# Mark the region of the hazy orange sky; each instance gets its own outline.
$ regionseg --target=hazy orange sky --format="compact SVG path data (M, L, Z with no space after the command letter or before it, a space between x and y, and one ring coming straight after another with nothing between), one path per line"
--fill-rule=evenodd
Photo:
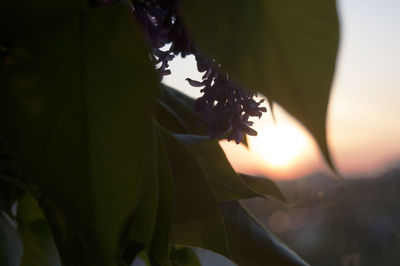
M371 174L400 159L400 15L400 0L339 0L338 6L341 28L341 37L335 77L333 82L327 122L329 144L334 161L340 173L344 175ZM306 131L279 106L275 111L277 118L277 126L273 123L270 112L263 115L262 119L255 122L259 136L249 139L250 149L231 143L221 143L234 167L239 171L244 171L254 174L263 174L275 178L292 178L304 175L316 170L326 169L314 142ZM185 78L188 77L200 79L201 74L197 73L193 56L185 59L176 59L171 64L173 75L166 77L163 82L196 98L200 95L199 91L186 83ZM278 157L271 155L286 151Z

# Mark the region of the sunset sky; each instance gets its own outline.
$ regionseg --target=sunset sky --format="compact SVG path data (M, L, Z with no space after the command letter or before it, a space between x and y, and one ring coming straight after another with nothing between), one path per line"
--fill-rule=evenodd
M385 168L391 163L400 162L400 15L400 0L339 0L338 5L341 28L341 37L335 77L333 82L328 114L328 140L334 161L340 173L344 176L364 174L370 175ZM261 120L256 121L255 127L260 135L249 138L250 150L233 143L221 143L236 170L256 174L261 174L276 178L295 178L317 170L326 169L314 142L304 128L286 113L282 108L278 107L275 112L278 123L273 123L270 112L264 114ZM165 83L197 98L200 94L197 89L190 87L184 79L188 77L200 79L201 74L197 73L193 56L183 59L176 59L171 64L173 76L165 78Z

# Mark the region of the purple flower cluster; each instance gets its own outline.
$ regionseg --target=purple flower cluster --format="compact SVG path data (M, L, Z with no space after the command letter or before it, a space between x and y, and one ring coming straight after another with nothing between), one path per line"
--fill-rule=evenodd
M140 22L147 33L152 47L152 51L151 58L157 67L160 77L171 74L169 67L169 63L173 58L179 54L183 57L192 54L196 57L198 72L205 72L201 81L196 81L188 78L187 80L192 87L201 87L202 96L196 100L196 110L201 115L202 119L208 126L208 134L213 138L222 138L227 137L228 140L235 140L237 144L242 141L244 134L253 135L257 135L257 132L251 128L253 122L249 121L249 118L254 116L261 117L262 112L266 112L266 107L259 107L263 100L256 102L253 98L254 95L245 90L230 80L227 74L218 66L198 51L189 37L178 15L178 0L132 0L133 12L136 17ZM170 46L168 50L162 50L168 43Z
M203 119L207 122L209 135L214 138L220 138L228 133L227 140L235 140L237 144L242 141L244 134L253 135L257 135L257 132L251 128L253 122L249 121L249 118L254 116L261 117L262 113L267 111L265 107L259 107L264 100L257 102L253 99L253 95L246 92L240 87L234 83L230 81L227 74L213 64L208 64L209 67L205 70L202 81L197 81L187 78L188 83L195 87L204 87L200 90L204 95L196 100L196 110L202 114ZM197 60L199 71L203 70L200 65L201 60Z
M168 69L170 61L179 54L183 57L194 53L194 48L184 29L179 17L176 16L178 0L161 0L157 1L153 0L142 1L138 0L133 2L132 0L133 12L140 22L147 33L152 47L152 51L151 58L157 67L161 80L164 75L170 75L171 71ZM171 44L167 51L160 50L168 44Z

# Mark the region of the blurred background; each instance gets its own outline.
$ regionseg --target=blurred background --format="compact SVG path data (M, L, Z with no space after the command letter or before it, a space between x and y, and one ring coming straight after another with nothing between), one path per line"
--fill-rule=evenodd
M312 265L400 265L400 204L400 75L400 0L339 0L338 5L341 27L340 45L335 76L332 87L327 122L329 147L336 166L343 179L335 179L323 160L316 144L307 131L278 105L274 105L275 122L267 105L268 111L260 120L254 120L258 136L248 138L249 148L224 141L220 143L233 166L237 171L270 178L275 180L285 195L287 203L271 199L267 201L259 199L245 201L246 206L273 232L302 257ZM202 94L187 83L184 78L201 79L201 74L197 72L194 57L178 58L171 62L172 75L164 78L163 82L195 98ZM206 265L230 265L222 258L199 250Z

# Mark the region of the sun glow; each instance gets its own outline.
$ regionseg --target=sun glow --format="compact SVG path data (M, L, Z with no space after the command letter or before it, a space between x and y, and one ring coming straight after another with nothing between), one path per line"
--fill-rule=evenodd
M282 123L263 125L257 128L258 136L249 138L249 142L250 150L259 155L265 162L267 164L273 167L279 168L284 167L291 163L302 154L307 147L308 141L306 137L299 129L288 123Z

